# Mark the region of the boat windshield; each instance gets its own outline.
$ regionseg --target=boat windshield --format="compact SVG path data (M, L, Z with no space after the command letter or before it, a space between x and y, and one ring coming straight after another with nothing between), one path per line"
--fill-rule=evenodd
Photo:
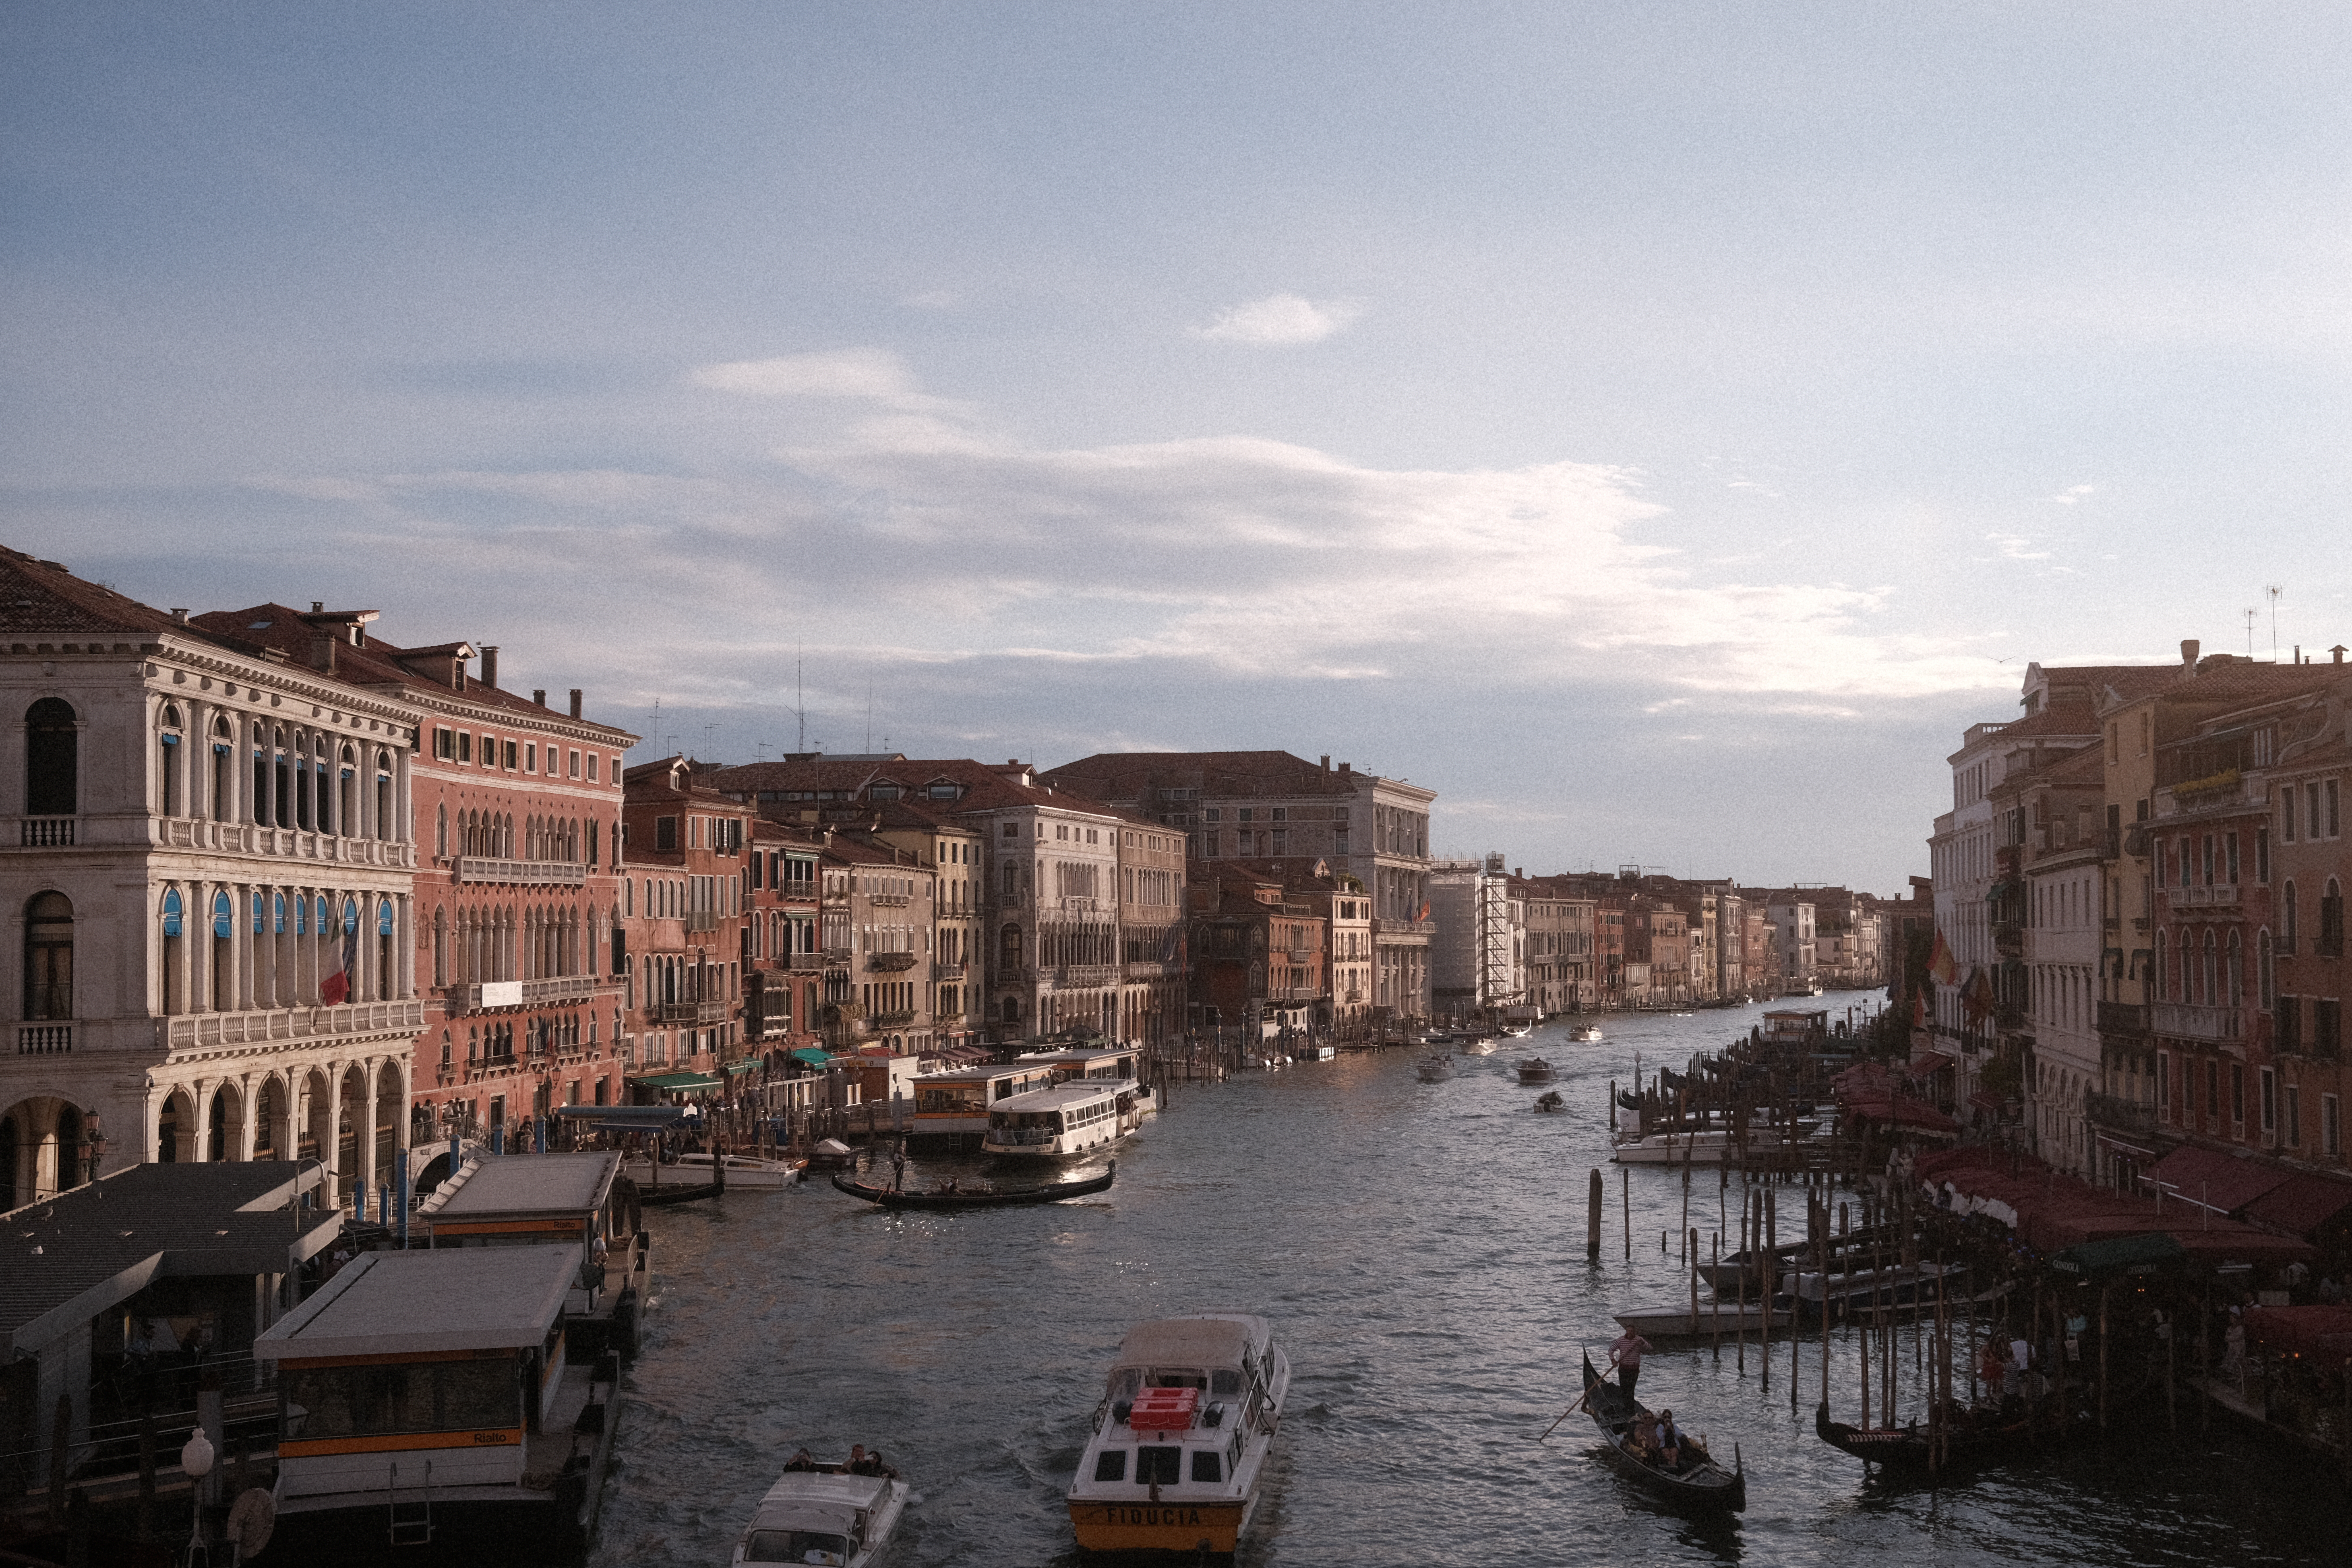
M777 1529L761 1529L751 1531L742 1560L747 1563L825 1564L836 1568L846 1561L850 1544L847 1537L838 1534Z

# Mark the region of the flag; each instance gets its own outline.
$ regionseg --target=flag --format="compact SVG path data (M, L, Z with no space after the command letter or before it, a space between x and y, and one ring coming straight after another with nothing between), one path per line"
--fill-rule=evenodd
M1950 948L1939 928L1937 932L1928 970L1929 977L1938 984L1947 985L1958 984L1958 970Z
M1974 971L1962 993L1965 1023L1969 1026L1977 1026L1994 1011L1996 1005L1994 987L1988 971L1980 968Z
M356 922L352 922L344 931L338 951L336 968L321 981L321 1001L326 1005L340 1005L349 1000L352 993L352 975L356 963L357 931Z
M1177 965L1182 963L1185 931L1184 923L1179 921L1165 929L1159 959L1163 965Z
M1417 919L1425 921L1431 919L1432 905L1429 900L1424 900L1420 908Z
M1926 1027L1927 1024L1927 1012L1924 994L1915 994L1911 1026L1915 1028Z

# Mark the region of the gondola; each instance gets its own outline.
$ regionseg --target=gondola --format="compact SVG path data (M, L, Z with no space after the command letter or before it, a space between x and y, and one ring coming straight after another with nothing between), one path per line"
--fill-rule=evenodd
M706 1183L656 1187L642 1185L639 1190L639 1202L644 1206L650 1207L672 1205L722 1195L724 1191L723 1182Z
M2072 1434L2071 1423L2052 1401L2044 1401L2038 1412L2021 1404L2012 1408L1998 1405L1954 1405L1940 1468L1994 1462L2038 1448L2063 1444ZM1826 1403L1816 1405L1815 1430L1820 1439L1863 1461L1895 1471L1925 1475L1937 1468L1929 1428L1917 1421L1900 1428L1864 1428L1830 1419Z
M942 1192L898 1191L863 1183L840 1173L831 1176L832 1184L841 1192L887 1208L942 1212L1050 1203L1106 1191L1113 1185L1116 1173L1115 1160L1102 1175L1085 1180L1020 1188L950 1193Z
M1657 1495L1693 1513L1731 1513L1744 1510L1746 1497L1744 1467L1735 1447L1735 1468L1727 1471L1715 1461L1693 1434L1685 1433L1683 1468L1672 1473L1633 1452L1632 1440L1635 1420L1648 1409L1595 1370L1587 1353L1582 1357L1586 1395L1583 1403L1607 1443L1620 1470Z

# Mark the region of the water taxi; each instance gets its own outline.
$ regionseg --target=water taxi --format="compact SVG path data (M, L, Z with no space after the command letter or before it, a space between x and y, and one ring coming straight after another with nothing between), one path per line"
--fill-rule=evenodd
M1582 1043L1594 1043L1601 1040L1602 1035L1598 1024L1589 1024L1571 1026L1567 1031L1567 1038L1571 1041Z
M1079 1547L1087 1552L1233 1554L1257 1506L1289 1379L1289 1366L1263 1317L1213 1312L1146 1322L1130 1329L1121 1346L1066 1500Z
M364 1253L254 1342L256 1359L277 1363L280 1429L270 1562L446 1562L577 1563L592 1541L617 1425L617 1357L584 1363L566 1356L565 1309L583 1279L582 1261L570 1246L498 1246Z
M845 1464L787 1469L761 1498L730 1558L730 1565L769 1563L822 1564L828 1568L866 1568L884 1550L904 1510L912 1489L896 1478L850 1473Z
M1114 1143L1135 1131L1150 1110L1149 1094L1134 1080L1083 1079L1007 1097L992 1104L981 1150L992 1155L1025 1158L1061 1158L1080 1154Z
M1453 1069L1452 1058L1448 1055L1438 1055L1425 1058L1417 1064L1416 1070L1421 1082L1434 1083L1442 1081L1450 1077Z

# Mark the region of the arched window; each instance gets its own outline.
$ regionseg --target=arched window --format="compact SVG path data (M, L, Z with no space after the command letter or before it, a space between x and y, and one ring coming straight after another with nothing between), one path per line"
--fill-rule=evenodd
M2155 995L2160 1000L2169 1000L2172 994L2168 989L2172 966L2168 933L2159 928L2153 947Z
M376 912L377 951L376 994L378 1000L389 1000L392 995L392 983L394 967L394 944L395 921L393 902L388 899L380 900Z
M2220 997L2217 984L2217 944L2215 932L2208 927L2203 939L2203 960L2200 980L2201 993L2198 1000L2208 1005L2219 1005Z
M440 987L449 984L447 976L447 946L448 930L446 910L436 906L434 916L431 968L434 986Z
M2345 943L2343 900L2338 881L2331 877L2325 885L2319 910L2320 925L2317 948L2320 953L2326 956L2341 956Z
M27 904L25 945L24 1018L30 1020L68 1020L73 1018L73 908L66 895L53 890L36 895Z
M2227 936L2225 994L2227 1005L2233 1008L2243 1005L2242 952L2241 933L2233 928Z
M72 816L78 808L78 722L74 708L60 699L46 698L32 703L26 716L26 813L32 816Z
M252 781L251 818L254 823L266 826L269 824L270 766L268 747L268 737L264 726L257 722L250 727L250 742Z
M169 817L185 815L183 771L184 752L182 715L177 706L167 704L163 710L159 730L158 763L158 805L160 815Z
M1007 923L1001 930L1001 965L1009 979L1023 967L1023 931L1017 924Z
M1003 999L1002 1007L1002 1020L1009 1024L1018 1024L1021 1020L1022 1011L1020 999L1012 995Z
M348 744L341 748L339 758L335 832L345 837L355 836L359 804L358 763L355 749Z
M212 757L210 813L215 821L230 821L233 798L234 731L224 715L215 719L212 727L210 748Z
M395 819L393 805L393 778L390 753L380 750L376 758L376 774L374 816L374 837L381 840L391 840L396 837L395 828L399 826Z

